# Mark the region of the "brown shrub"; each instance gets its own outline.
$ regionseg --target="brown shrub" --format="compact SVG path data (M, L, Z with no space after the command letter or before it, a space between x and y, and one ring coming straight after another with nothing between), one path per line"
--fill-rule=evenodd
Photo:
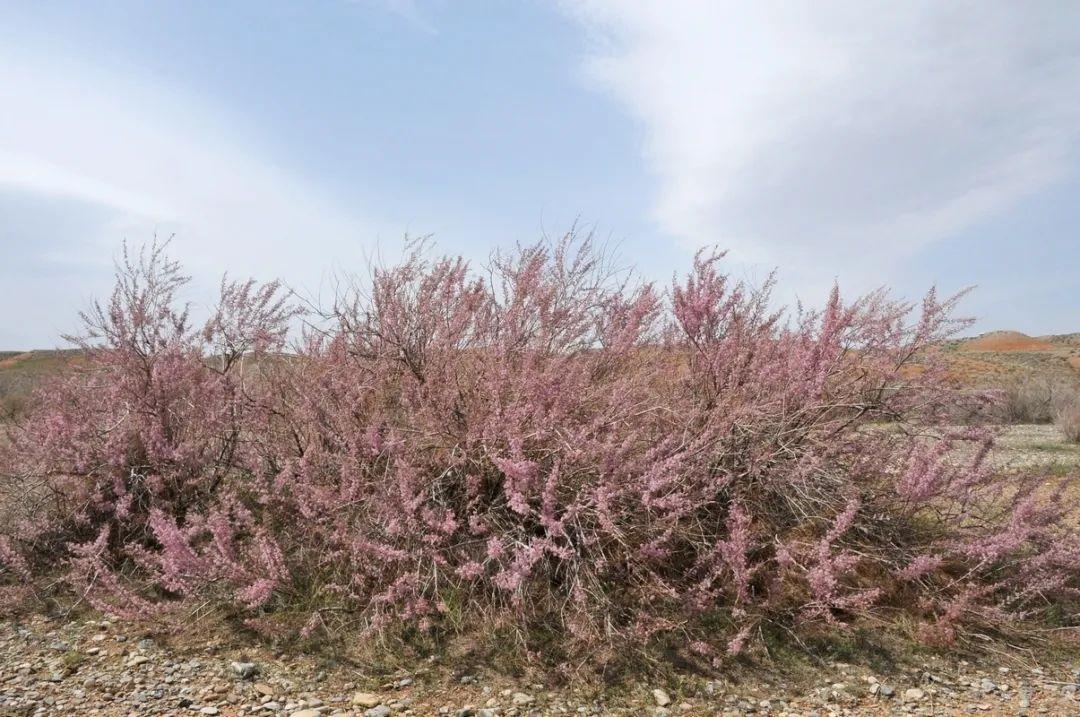
M1080 389L1075 388L1061 394L1055 404L1054 411L1054 422L1066 439L1073 443L1080 443Z
M1067 389L1059 381L1046 377L1026 375L1010 382L1003 390L1001 409L1003 422L1011 424L1044 424L1054 422L1058 394Z

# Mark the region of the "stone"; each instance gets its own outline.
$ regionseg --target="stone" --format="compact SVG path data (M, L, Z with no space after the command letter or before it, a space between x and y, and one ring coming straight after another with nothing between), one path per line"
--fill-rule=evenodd
M654 700L659 707L666 707L671 704L671 699L667 692L659 688L657 688L651 691Z
M535 698L528 694L519 692L513 694L511 701L514 705L525 705L533 703Z
M252 685L255 692L261 695L272 697L275 693L274 688L269 684L262 682L257 682Z
M260 671L256 663L248 662L235 661L230 663L230 670L240 679L249 679L253 677Z
M386 705L380 705L364 711L365 717L389 717L391 710Z
M320 712L316 709L301 709L303 710L296 711L291 714L291 717L320 717Z
M922 689L916 688L910 688L905 691L903 696L906 701L920 701L925 698L925 693Z
M200 714L210 716L214 716L219 714L218 708L213 706L207 706L200 709Z
M381 702L381 699L377 696L371 693L363 692L355 692L351 701L354 706L365 708L370 708L378 706Z

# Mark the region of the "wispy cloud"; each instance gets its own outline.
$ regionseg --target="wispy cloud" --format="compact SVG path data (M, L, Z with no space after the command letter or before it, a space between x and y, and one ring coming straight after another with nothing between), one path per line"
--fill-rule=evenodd
M705 0L674 3L585 0L564 6L589 31L593 46L585 64L588 80L614 95L640 122L646 137L644 153L659 182L653 216L663 230L691 245L719 242L747 261L818 266L848 274L883 266L969 226L1063 176L1069 170L1080 131L1080 7L1074 3L806 2L748 3Z
M397 16L416 29L430 35L438 34L436 27L430 22L426 15L420 8L415 0L352 0L360 4L375 5Z
M0 49L3 78L0 88L0 194L15 197L46 197L80 207L92 206L99 224L85 226L83 235L58 243L66 260L84 253L87 258L112 255L121 239L146 240L153 232L178 234L174 249L193 269L219 271L222 267L263 275L284 275L299 282L317 277L330 260L358 250L360 242L373 236L370 224L326 198L320 188L276 163L273 152L244 133L244 122L180 90L129 75L106 74L74 62L52 61ZM21 205L13 201L5 205L13 212ZM36 216L34 222L48 222L50 217Z

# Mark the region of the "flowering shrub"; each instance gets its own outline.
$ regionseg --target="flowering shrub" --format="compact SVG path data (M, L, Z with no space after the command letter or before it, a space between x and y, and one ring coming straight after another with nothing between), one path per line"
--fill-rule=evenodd
M734 282L721 269L722 254L699 253L688 275L665 292L609 271L587 241L568 239L495 255L484 273L452 258L431 259L421 247L349 290L285 353L285 333L296 312L275 284L224 283L216 314L198 331L174 296L185 279L159 248L122 263L113 299L84 316L89 367L41 392L34 414L11 429L3 457L5 520L0 559L8 585L34 586L37 576L61 573L72 588L100 609L131 617L173 614L211 603L261 630L334 631L515 632L526 647L557 645L602 659L617 649L679 639L705 655L741 651L774 626L793 633L901 610L918 616L926 639L952 641L970 624L1015 624L1049 610L1074 618L1080 578L1080 541L1066 526L1060 486L1047 488L1041 476L1000 475L986 463L993 435L944 423L954 399L930 348L964 324L950 317L956 301L927 296L918 311L880 291L847 303L835 289L821 311L775 309L771 279L758 289Z

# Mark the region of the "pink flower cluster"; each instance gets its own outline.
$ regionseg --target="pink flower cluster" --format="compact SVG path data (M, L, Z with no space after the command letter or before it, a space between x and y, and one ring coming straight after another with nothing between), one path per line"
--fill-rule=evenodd
M321 312L310 312L295 346L285 342L298 311L277 284L223 283L219 309L198 328L175 297L185 278L159 247L123 260L112 300L85 313L87 365L43 390L31 418L12 428L2 455L0 581L23 585L58 572L96 607L147 618L214 603L263 630L310 633L320 630L516 631L523 640L558 634L565 649L648 645L671 639L691 642L699 655L742 651L767 626L806 631L901 607L926 623L925 635L954 639L964 625L999 619L1024 620L1050 609L1075 616L1080 577L1080 542L1067 528L1061 492L1046 489L1040 476L1001 475L986 464L993 438L980 428L955 431L938 420L954 396L931 347L964 324L950 317L956 302L929 295L918 310L879 291L846 304L835 290L822 311L778 309L771 298L772 279L757 288L734 282L721 270L721 254L699 254L688 276L665 291L613 271L587 240L571 237L495 255L482 273L458 258L433 259L418 245L396 266L374 268Z

